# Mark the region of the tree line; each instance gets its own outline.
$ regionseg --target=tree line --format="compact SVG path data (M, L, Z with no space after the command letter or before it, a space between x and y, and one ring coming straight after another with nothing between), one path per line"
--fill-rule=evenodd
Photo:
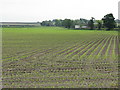
M60 19L56 19L47 21L44 21L40 24L43 26L56 26L68 28L70 29L71 28L75 28L75 25L79 25L80 27L84 26L88 27L85 29L88 29L93 30L97 28L98 30L102 30L104 28L109 31L110 30L112 30L117 27L118 28L120 28L120 25L117 25L117 23L120 23L120 20L115 20L115 19L112 13L106 15L100 20L95 20L94 16L93 18L92 16L90 20L89 20L81 18L79 19L74 20L68 19L63 19L65 20Z

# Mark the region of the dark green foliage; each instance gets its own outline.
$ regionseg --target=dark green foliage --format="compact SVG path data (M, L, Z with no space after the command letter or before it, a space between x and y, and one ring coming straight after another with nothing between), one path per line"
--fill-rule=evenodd
M63 20L61 19L55 19L51 21L53 22L55 26L62 26L62 24Z
M83 25L87 25L89 20L81 18L80 19L80 24Z
M120 32L120 25L118 25L118 29Z
M68 19L64 19L66 20L63 20L63 26L66 28L71 28L72 22L73 24L72 20Z
M46 21L42 21L41 25L44 26L56 26L68 28L75 28L75 25L86 26L88 24L88 20L81 18L79 19L74 20L68 19L63 19L65 20L59 19L55 19L47 21L46 19Z
M112 13L105 15L103 19L102 17L103 23L103 24L107 29L108 31L112 29L114 29L116 24L114 19L115 19Z
M120 29L120 25L118 25L119 30Z
M112 30L110 29L118 28L119 23L120 21L120 20L113 20L116 19L112 16L114 15L110 13L110 14L105 15L103 19L102 17L102 20L95 20L93 17L89 20L84 19L82 18L74 20L68 19L63 19L65 20L59 19L54 19L52 20L44 21L40 24L43 26L55 26L68 28L71 29L69 28L75 29L75 26L78 25L82 28L82 26L85 27L83 26L88 26L84 29L88 29L92 30L96 28L98 28L98 30L100 30L104 28L107 28L107 30ZM118 25L116 24L117 22L118 24Z
M44 21L40 24L43 26L54 26L54 23L50 20L48 21Z
M102 22L100 20L96 22L98 23L97 26L98 26L98 30L101 30L102 26Z
M92 30L94 29L94 18L92 17L88 23L88 27Z

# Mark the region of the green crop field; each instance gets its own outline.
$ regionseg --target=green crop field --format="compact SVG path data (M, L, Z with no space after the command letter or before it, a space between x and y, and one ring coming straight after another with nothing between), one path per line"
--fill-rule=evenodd
M2 56L3 64L2 62L3 68L3 79L2 83L4 88L94 88L92 87L101 88L117 88L118 86L118 32L116 31L103 31L91 30L93 31L87 30L69 30L64 28L56 27L40 27L36 28L3 28L2 33L3 37L2 38L2 50L3 48Z

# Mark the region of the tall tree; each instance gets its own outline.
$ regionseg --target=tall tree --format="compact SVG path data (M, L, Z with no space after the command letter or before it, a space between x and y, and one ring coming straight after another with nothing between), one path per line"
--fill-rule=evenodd
M65 19L64 21L63 19L63 26L66 28L71 28L72 22L73 21L69 19Z
M94 18L92 16L91 18L88 22L88 28L89 26L92 31L94 28Z
M103 19L102 17L103 23L103 24L107 29L108 30L114 29L116 24L115 21L115 19L112 13L105 15Z
M51 22L54 22L55 26L62 26L62 21L64 20L60 19L55 19Z
M98 30L101 30L102 26L102 21L101 20L97 20L97 24Z
M120 32L120 25L118 25L118 28Z

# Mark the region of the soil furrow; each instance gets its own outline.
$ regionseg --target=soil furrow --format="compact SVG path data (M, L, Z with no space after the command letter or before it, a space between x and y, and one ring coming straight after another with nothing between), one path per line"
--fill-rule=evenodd
M55 56L59 56L57 55L61 56L63 54L64 56L64 52L66 56L68 53L73 51L74 49L75 50L80 47L84 44L89 43L85 41L83 42L82 43L82 44L71 47L62 51L62 49L60 53L55 54ZM71 50L72 48L73 50Z
M100 54L102 55L106 55L105 54L110 43L110 41L112 37L110 37L108 41L107 40L106 44Z
M98 41L96 41L86 48L85 47L85 51L84 48L81 53L80 52L79 56L83 55L87 50L88 52L88 48L89 49L96 43L100 41L99 39Z
M17 54L9 57L7 57L1 59L6 59L19 56L25 55L27 55L38 52L40 50L34 49L36 50L32 50L32 51L28 53L28 51L24 51L19 53L20 52L16 53ZM22 52L22 55L21 54Z
M108 38L109 37L105 38L101 45L100 45L96 51L94 51L93 55L98 55L102 47L103 46L104 46L106 41Z
M112 55L114 48L114 42L115 38L113 37L111 41L110 47L108 51L108 55Z
M115 43L116 41L115 46L115 55L118 55L119 51L119 47L118 44L119 46L118 36L116 36Z
M81 48L78 50L74 52L72 50L71 52L73 52L73 53L67 56L68 57L70 57L77 54L78 53L90 44L94 42L88 42L90 43L85 43L87 44L82 47L81 45ZM77 50L79 48L78 46Z
M88 43L79 49L78 47L79 50L76 51L70 55L68 57L78 54L78 53L90 44L93 42L90 42Z
M63 51L62 51L57 54L56 55L56 56L68 51L69 50L78 46L79 45L74 45L76 46L73 46L69 48L64 50L63 48Z
M86 54L86 55L90 55L93 50L98 47L99 44L105 40L103 38L99 43L98 41L98 45L97 43L91 50L87 49L89 50Z
M62 55L64 55L65 56L71 53L72 52L73 52L79 48L83 47L82 46L81 44L80 46L75 48L76 49L71 50L68 52ZM89 42L84 43L87 44Z
M20 62L22 60L26 60L32 58L30 57L35 57L44 55L48 53L52 52L53 49L47 49L49 50L42 51L36 54L33 54L27 57L21 58L21 55L20 57L16 57L19 58ZM14 60L10 62L3 63L3 66L10 66L8 65L19 63L19 61L15 60ZM29 55L29 54L28 53L28 55ZM16 58L15 58L15 59L16 59Z
M52 52L53 51L50 51L54 49L50 49L46 50L42 52L37 53L29 56L22 59L21 60L25 59L29 59L34 56L36 57L39 56Z

